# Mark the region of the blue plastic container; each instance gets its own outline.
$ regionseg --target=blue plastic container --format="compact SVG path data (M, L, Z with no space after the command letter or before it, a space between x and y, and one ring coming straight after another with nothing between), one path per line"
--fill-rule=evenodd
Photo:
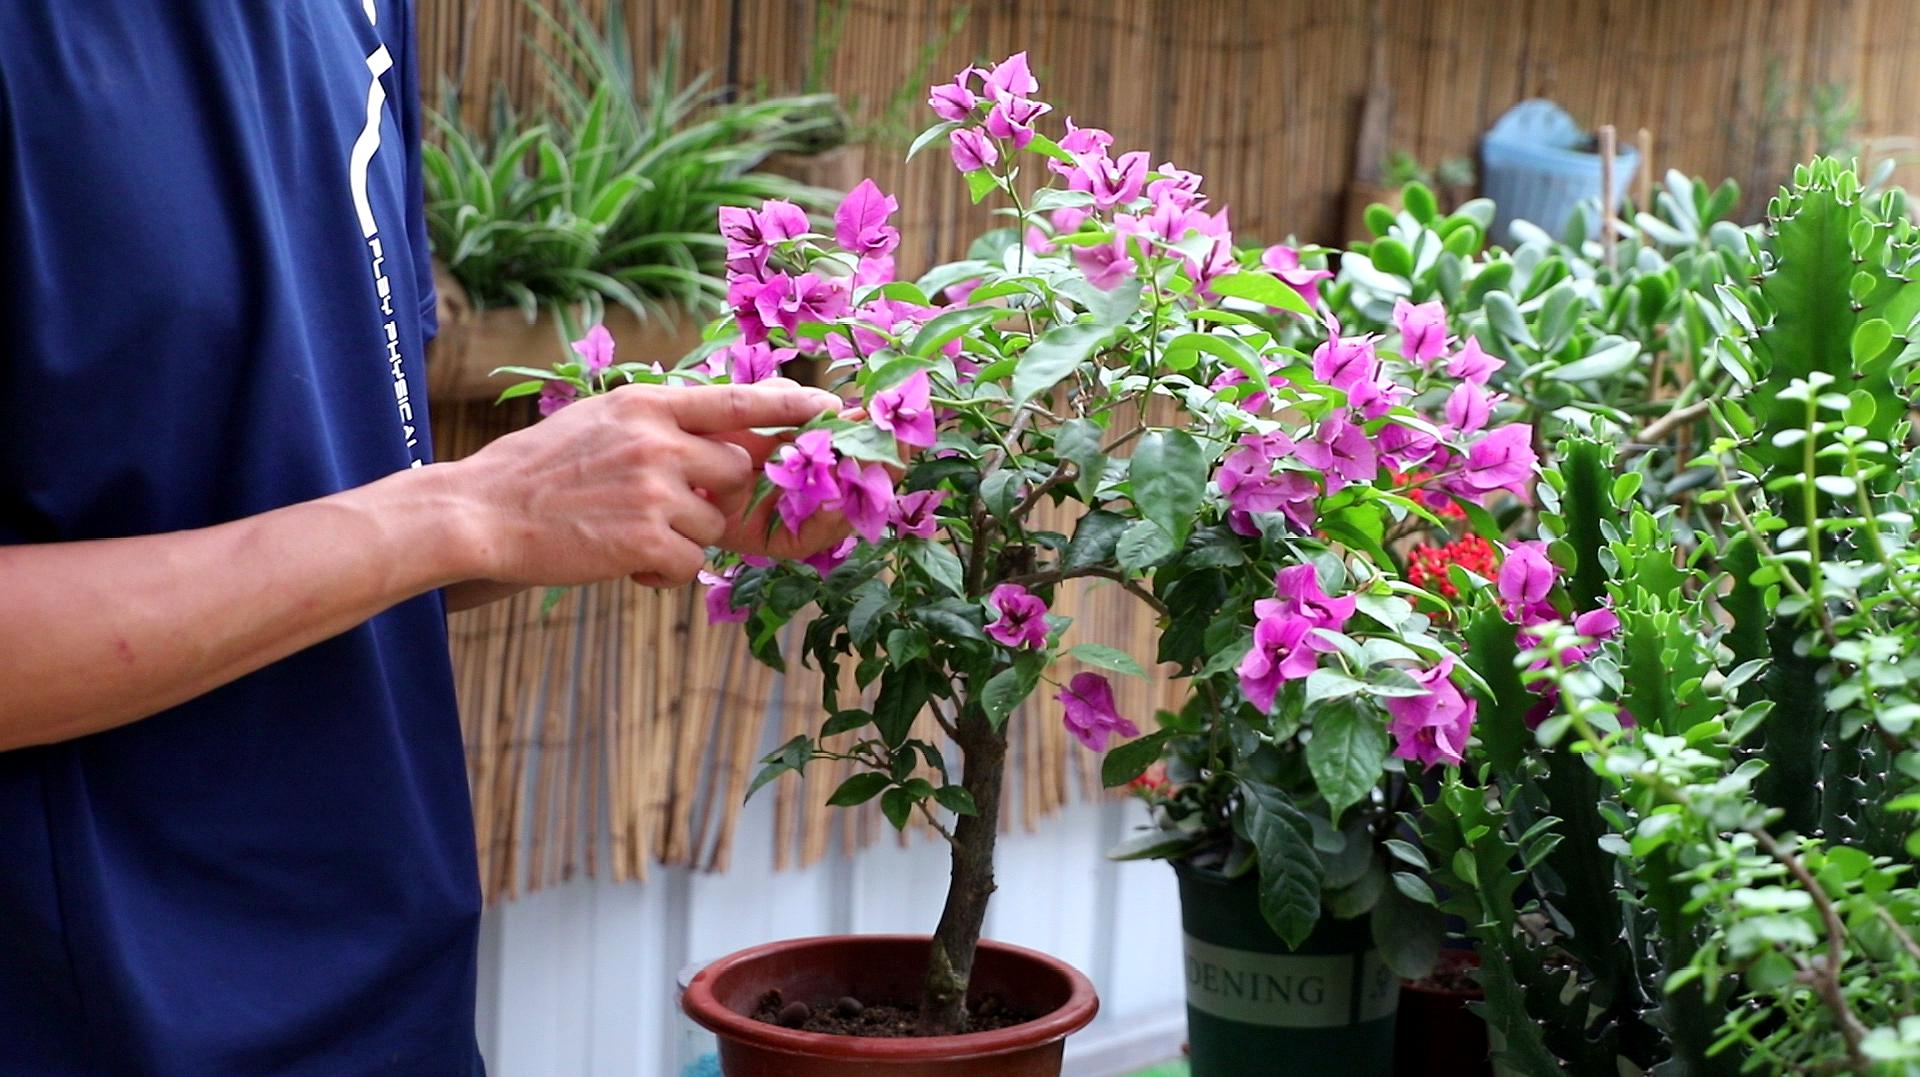
M1531 99L1514 106L1499 119L1482 139L1483 194L1495 203L1495 215L1490 238L1497 243L1510 243L1509 227L1514 220L1526 220L1559 237L1577 206L1588 201L1597 208L1603 174L1599 154L1586 150L1590 136L1561 107L1546 99ZM1615 154L1610 209L1617 209L1640 164L1636 149L1620 145Z

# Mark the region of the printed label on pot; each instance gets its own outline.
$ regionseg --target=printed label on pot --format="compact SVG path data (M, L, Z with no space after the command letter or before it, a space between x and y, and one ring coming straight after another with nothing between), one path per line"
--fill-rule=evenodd
M1399 984L1376 952L1361 954L1277 954L1252 952L1218 946L1187 935L1185 939L1185 971L1188 1006L1212 1016L1253 1025L1294 1028L1335 1027L1374 1020L1395 1012Z

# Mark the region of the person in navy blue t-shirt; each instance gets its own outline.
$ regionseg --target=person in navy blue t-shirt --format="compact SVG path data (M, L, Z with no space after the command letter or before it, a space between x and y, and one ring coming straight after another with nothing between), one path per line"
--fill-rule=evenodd
M629 388L581 402L460 462L432 464L422 377L434 303L422 218L411 0L13 0L0 6L0 1075L471 1074L480 1070L473 1023L478 892L468 793L445 638L445 613L532 584L572 584L629 575L652 587L689 581L710 544L753 550L769 529L741 509L770 443L747 429L797 424L837 404L832 395L782 382L734 388ZM836 537L822 532L775 552L802 553Z

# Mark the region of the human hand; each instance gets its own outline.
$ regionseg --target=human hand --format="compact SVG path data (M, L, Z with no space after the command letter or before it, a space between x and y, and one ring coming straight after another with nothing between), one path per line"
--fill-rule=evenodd
M764 443L751 429L800 425L841 404L833 394L784 382L731 386L629 386L578 401L532 427L496 440L478 453L447 466L459 472L455 487L469 494L482 577L509 583L572 585L628 575L646 586L675 586L692 581L705 561L705 548L735 537L745 543L746 509L758 470L755 453Z

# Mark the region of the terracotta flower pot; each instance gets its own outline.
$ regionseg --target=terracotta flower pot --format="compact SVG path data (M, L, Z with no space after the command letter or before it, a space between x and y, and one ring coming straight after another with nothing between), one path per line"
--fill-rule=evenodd
M1473 1077L1492 1074L1487 1028L1483 1020L1468 1007L1485 996L1477 984L1460 982L1481 964L1478 954L1467 950L1443 950L1434 974L1423 980L1402 982L1396 1035L1396 1072L1433 1072Z
M803 1032L761 1022L750 1015L769 991L779 991L789 999L808 1000L851 996L869 1001L918 999L928 953L929 936L879 935L818 937L777 942L738 952L711 964L695 978L682 999L687 1014L719 1037L722 1072L732 1077L1059 1077L1065 1038L1091 1022L1099 1005L1091 981L1063 962L1032 950L992 941L980 943L972 984L975 997L995 996L1011 1007L1043 1015L1027 1023L997 1030L944 1037L877 1039Z

